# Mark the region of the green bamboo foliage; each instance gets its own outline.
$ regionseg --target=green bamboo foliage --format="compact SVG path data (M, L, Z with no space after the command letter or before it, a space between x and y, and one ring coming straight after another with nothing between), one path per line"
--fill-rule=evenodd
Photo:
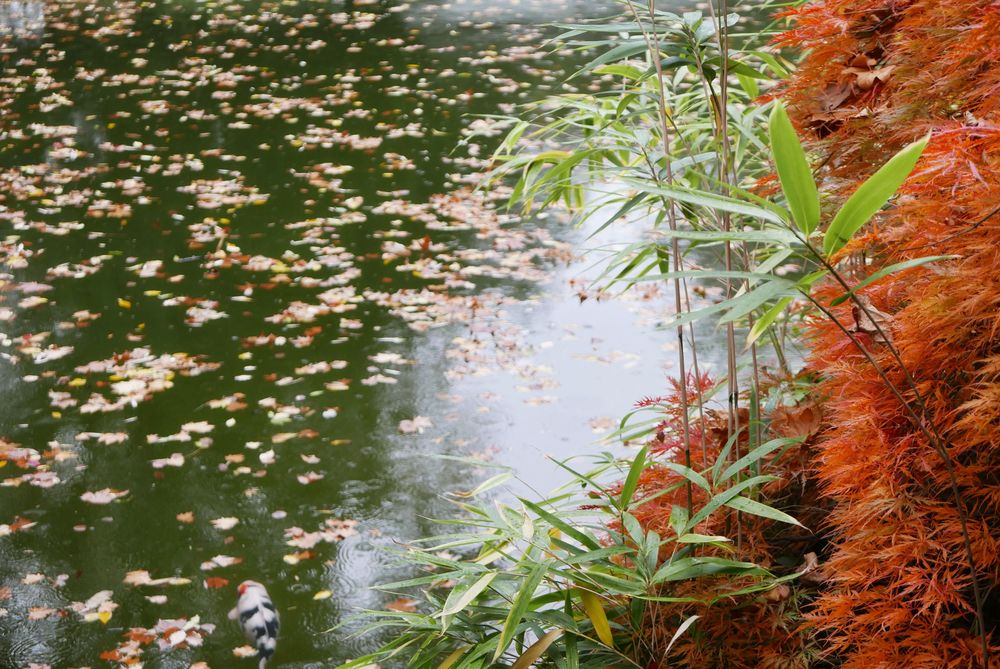
M378 651L341 666L347 669L405 656L409 666L431 669L492 666L537 667L575 666L585 669L635 665L633 644L638 609L651 602L698 600L663 596L663 586L685 580L729 575L753 582L735 595L752 596L795 578L795 573L778 576L756 563L721 557L697 555L700 546L732 546L732 538L697 534L697 525L726 506L765 518L797 525L795 518L747 496L775 477L751 474L762 458L793 445L797 440L777 439L763 445L734 463L727 463L725 454L703 471L675 465L683 476L709 493L703 505L681 511L671 536L644 531L632 513L651 500L632 497L641 473L653 463L645 449L630 461L603 454L593 469L579 473L568 463L559 463L572 475L569 482L548 499L536 501L521 499L515 507L489 498L490 488L479 490L474 500L456 502L463 512L459 531L425 539L401 554L406 563L418 566L424 575L381 586L386 592L422 595L424 603L418 612L370 611L364 615L371 629L385 630L391 641ZM696 622L696 615L678 624L676 639ZM622 532L606 529L611 520L621 521ZM612 492L615 481L624 479L620 492Z

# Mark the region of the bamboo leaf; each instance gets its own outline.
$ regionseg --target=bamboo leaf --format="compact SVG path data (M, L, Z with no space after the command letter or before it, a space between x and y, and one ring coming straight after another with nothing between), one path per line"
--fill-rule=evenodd
M683 622L678 628L672 637L666 649L663 653L665 657L669 652L671 648L678 639L700 616L698 615L692 615Z
M853 287L847 292L831 301L831 306L836 306L851 298L856 292L876 281L894 272L905 270L925 264L938 261L954 259L960 257L956 255L941 255L918 258L898 263L885 267L866 278Z
M450 654L438 665L437 669L449 669L464 653L466 649L464 648L458 648Z
M616 76L621 76L625 78L634 80L639 79L643 76L643 71L637 67L624 63L615 63L597 67L594 71L597 75L602 75L606 74Z
M508 646L514 635L520 622L531 603L534 593L548 568L548 561L535 563L522 583L521 587L512 602L510 610L504 622L493 657L494 663Z
M788 297L782 294L795 289L795 283L784 279L774 278L744 294L722 303L728 309L719 319L720 323L732 321L742 317L777 297Z
M580 72L585 72L610 62L628 59L633 56L644 52L648 49L647 42L643 39L639 39L625 42L605 52L591 61L582 68Z
M579 589L585 612L593 625L599 639L608 647L614 647L614 641L607 617L599 598L593 593L588 590Z
M824 238L824 252L829 256L843 247L859 229L869 221L889 200L896 192L915 166L929 140L929 135L909 145L900 151L862 184L843 205L830 224Z
M786 221L772 210L709 192L676 187L650 184L649 182L635 179L626 179L627 183L638 190L655 194L669 199L722 211L744 215L754 219L764 220L783 225Z
M620 509L627 509L638 484L640 476L645 468L647 451L647 447L643 447L635 457L624 482L619 496L618 505Z
M733 486L717 494L710 500L693 516L688 520L683 530L680 534L686 533L720 507L727 504L741 492L746 489L756 485L762 484L777 479L773 476L756 476L740 482Z
M730 543L732 540L724 536L713 536L697 534L686 534L681 536L677 540L678 543L692 543L696 544L703 543Z
M802 527L805 527L793 517L785 513L774 508L746 497L739 496L725 501L726 505L739 511Z
M466 498L473 498L497 486L502 484L513 477L513 472L507 471L496 475L488 479L472 490L468 491L457 491L446 493L449 497Z
M780 438L771 440L752 450L724 470L721 475L716 481L717 485L724 482L748 466L774 451L780 448L802 442L801 438Z
M461 591L453 590L441 611L435 614L434 617L444 617L453 615L461 611L467 606L482 592L486 589L499 573L490 571L484 574L464 592L451 601L454 596Z
M741 425L728 439L722 450L720 451L712 468L712 474L713 480L718 480L723 466L728 460L729 455L736 442L746 429L746 425Z
M769 128L771 148L783 192L791 210L793 219L799 229L807 236L819 225L820 209L819 194L803 149L783 104L777 103L772 110Z
M663 466L679 474L707 492L711 493L711 487L708 481L698 472L684 465L677 463L668 461L663 463Z
M557 638L563 634L563 630L559 629L555 629L548 632L533 644L512 664L510 669L528 669L549 647Z
M594 538L588 535L582 530L572 526L536 504L528 500L521 499L522 503L548 522L552 525L578 541L582 544L593 550L601 548L600 543Z
M774 306L773 304L759 319L754 322L753 326L748 333L746 345L748 349L775 321L784 311L794 298L789 296L780 299Z
M722 574L753 574L766 575L768 572L756 564L749 562L744 562L715 557L688 557L675 560L666 564L658 570L651 581L652 584L691 579L709 575Z
M580 669L579 655L576 635L571 633L566 638L564 642L564 654L566 662L566 669ZM574 621L574 627L575 623L573 616L572 590L568 589L564 592L564 612L567 617Z

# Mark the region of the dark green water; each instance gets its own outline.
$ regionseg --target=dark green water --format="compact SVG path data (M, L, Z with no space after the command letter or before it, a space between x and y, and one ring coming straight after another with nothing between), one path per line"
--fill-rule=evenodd
M654 290L625 301L579 300L585 262L567 263L579 234L549 219L520 223L493 208L504 194L474 194L470 188L494 139L467 137L473 117L562 90L574 56L539 50L544 23L605 13L606 8L583 0L539 0L432 3L147 1L149 2L0 2L0 240L0 668L118 666L99 654L119 648L130 629L160 626L161 642L143 645L146 667L256 666L232 655L244 640L224 615L235 602L234 585L249 577L267 584L284 617L276 667L329 667L369 650L372 641L326 631L347 615L391 600L369 587L399 573L382 547L436 531L427 518L450 513L444 492L471 489L487 471L431 457L441 453L513 465L521 477L509 490L551 489L563 479L544 459L600 450L595 441L639 396L658 393L672 353L652 325L665 309ZM180 644L161 640L193 617L215 631L196 628ZM420 416L423 430L409 434L399 422ZM177 583L143 586L140 571ZM109 501L85 495L108 489L124 494Z

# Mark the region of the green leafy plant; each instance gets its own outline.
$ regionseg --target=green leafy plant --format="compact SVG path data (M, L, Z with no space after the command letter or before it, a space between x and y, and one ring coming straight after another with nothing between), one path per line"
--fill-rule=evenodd
M796 572L778 575L760 565L732 557L698 554L710 547L731 555L732 538L699 533L698 528L711 516L726 507L773 521L798 525L792 516L753 498L756 490L776 477L754 473L754 467L766 456L797 443L795 439L774 439L730 464L727 452L703 472L672 462L663 463L702 491L704 502L691 508L675 507L669 535L643 529L634 514L653 499L636 493L642 473L654 463L645 448L629 461L604 454L594 469L579 473L567 463L559 463L571 478L552 498L535 501L521 499L513 506L497 500L455 502L464 513L460 520L439 522L462 527L456 532L419 540L400 555L407 564L417 565L424 575L381 586L385 591L411 593L417 589L425 599L421 611L369 611L364 615L371 628L388 630L391 641L377 652L342 666L346 669L401 656L413 667L486 667L498 663L503 666L575 667L640 666L635 642L646 604L657 602L698 602L697 598L665 596L662 589L675 583L706 577L730 576L742 579L744 586L719 595L717 599L753 596L795 578ZM695 622L697 615L680 622L675 632L675 640ZM620 530L609 529L609 523L620 523Z

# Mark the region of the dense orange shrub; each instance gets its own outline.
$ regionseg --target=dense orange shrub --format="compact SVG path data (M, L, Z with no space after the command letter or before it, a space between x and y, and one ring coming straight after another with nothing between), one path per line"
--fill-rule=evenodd
M833 312L859 338L926 425L935 427L952 462L962 504L953 496L947 464L878 374L844 333L827 319L812 322L810 365L822 375L829 429L818 444L817 473L823 494L836 504L827 524L833 545L826 564L827 586L811 610L808 634L820 640L832 665L867 669L900 665L918 669L982 667L981 634L991 646L991 666L1000 666L1000 471L1000 49L1000 3L993 0L821 0L787 12L793 23L778 44L807 52L784 95L824 167L820 175L832 200L841 199L905 144L931 131L931 143L894 205L840 254L841 266L853 281L888 264L928 255L955 254L958 258L893 275L862 292L883 315L890 342L874 338L848 302ZM979 579L986 630L977 627L973 579ZM965 513L976 572L966 557L961 518ZM914 391L889 348L895 347L917 386ZM832 283L825 288L826 300L843 292Z

